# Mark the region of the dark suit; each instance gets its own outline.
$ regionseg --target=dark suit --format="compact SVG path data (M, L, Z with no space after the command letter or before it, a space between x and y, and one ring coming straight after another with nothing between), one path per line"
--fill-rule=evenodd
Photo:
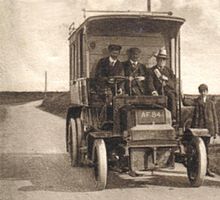
M210 136L216 136L216 134L219 134L218 120L216 111L215 104L212 100L207 97L206 102L204 102L202 96L200 96L196 99L195 100L194 105L195 105L192 122L192 128L207 128L209 131ZM210 142L210 138L208 137L204 137L203 140L205 144L207 153L207 169L209 169L209 149L208 147Z
M114 85L109 84L107 81L108 77L115 76L122 76L124 75L123 66L122 64L118 59L115 63L113 67L110 62L109 57L104 57L106 58L101 58L98 63L96 68L95 77L97 83L96 87L98 92L103 92L103 89L110 88L112 92L113 96L114 94L115 96ZM121 88L123 89L123 84L118 84L118 89Z
M195 128L206 128L209 130L209 134L212 136L215 136L219 131L217 114L216 113L215 103L209 98L207 96L206 102L204 102L202 97L200 96L196 99L195 100L195 105L193 117L192 122L192 127Z
M116 76L123 75L123 68L122 64L118 59L113 67L112 65L111 67L111 64L109 60L109 57L105 57L105 58L100 59L97 65L95 74L95 78L102 78L112 76Z
M147 72L147 70L144 64L138 63L137 66L134 67L130 61L131 60L128 60L124 62L123 61L124 71L125 76L129 77L130 76L135 77L140 76L144 76L146 78ZM146 79L144 81L133 80L131 83L131 95L142 95L146 94ZM125 91L128 95L129 93L129 82L127 81L125 85Z
M164 75L168 78L168 82L166 82L166 86L164 88L164 92L167 92L171 90L175 90L175 76L173 72L170 68L166 67L162 70L157 67L158 66L153 66L149 72L150 73L148 79L148 87L150 92L157 91L161 96L162 92L162 84L160 80L157 77L154 71L156 69L158 69L162 75Z
M155 70L158 69L161 75L165 75L168 79L168 81L166 81L166 84L163 89L164 89L164 96L165 94L168 98L168 108L172 113L173 118L176 118L176 101L175 84L176 80L175 76L173 72L170 68L166 67L162 68L164 69L160 69L156 66L153 66L149 71L148 77L147 80L147 84L149 93L152 94L153 91L157 91L159 95L162 95L162 83L158 77L156 75Z

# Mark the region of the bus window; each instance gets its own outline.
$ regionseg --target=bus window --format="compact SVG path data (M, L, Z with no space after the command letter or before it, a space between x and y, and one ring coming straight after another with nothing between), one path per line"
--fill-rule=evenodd
M72 70L73 70L72 74L74 81L76 78L76 55L75 48L75 44L73 44L72 49Z
M73 50L71 45L69 46L70 50L69 53L70 51L69 55L70 57L69 64L70 68L68 69L70 69L69 74L70 80L73 80L73 74L72 76L73 72L73 68L72 57L73 55L72 54Z
M76 78L76 70L75 55L75 44L71 44L70 49L70 80L75 80Z
M83 49L83 34L81 31L80 36L80 62L81 60L80 65L80 77L84 77L84 64Z
M80 32L77 38L77 48L76 52L77 51L76 55L77 61L77 66L76 70L77 68L76 75L77 73L77 78L81 78L84 77L84 70L85 72L84 68L83 63L84 65L83 48L83 34L84 33Z

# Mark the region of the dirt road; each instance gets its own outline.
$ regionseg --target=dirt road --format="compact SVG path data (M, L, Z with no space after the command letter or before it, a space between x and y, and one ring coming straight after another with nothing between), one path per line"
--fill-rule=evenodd
M157 172L153 177L148 174L142 177L132 178L125 174L122 175L110 172L107 189L103 191L96 191L94 186L92 169L86 167L82 168L72 168L69 164L69 159L65 151L65 140L64 136L65 124L65 120L36 108L41 103L39 101L21 105L11 106L0 106L0 200L68 200L72 199L83 200L91 199L110 200L118 199L135 200L140 200L144 199L151 200L159 200L164 199L175 200L179 199L184 200L190 199L195 200L220 199L220 178L207 178L203 186L199 188L190 188L188 182L184 168L178 165L176 171L165 172L161 173Z

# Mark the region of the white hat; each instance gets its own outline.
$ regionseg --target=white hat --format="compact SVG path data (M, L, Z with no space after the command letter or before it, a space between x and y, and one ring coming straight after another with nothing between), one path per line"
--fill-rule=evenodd
M160 49L159 52L154 56L158 58L163 58L168 59L166 49Z

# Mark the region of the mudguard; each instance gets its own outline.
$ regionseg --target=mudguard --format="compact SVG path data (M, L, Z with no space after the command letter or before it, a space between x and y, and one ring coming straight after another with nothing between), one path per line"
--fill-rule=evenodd
M82 106L77 106L79 105L74 106L74 105L70 107L69 106L67 113L67 118L66 116L67 120L71 117L73 118L77 118L80 117L81 112L82 108Z
M184 131L184 136L188 137L192 136L199 137L210 137L210 135L208 129L191 128L189 128Z

